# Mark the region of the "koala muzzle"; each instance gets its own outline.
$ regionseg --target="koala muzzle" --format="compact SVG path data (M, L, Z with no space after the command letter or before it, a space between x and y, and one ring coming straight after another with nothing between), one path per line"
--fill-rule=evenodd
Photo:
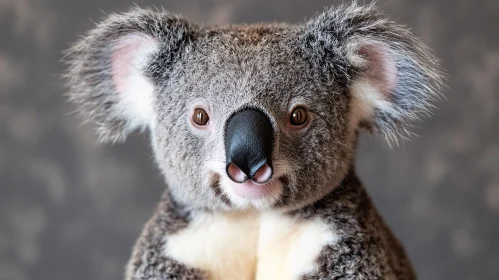
M256 183L261 184L266 183L271 177L273 172L272 167L272 154L274 138L273 130L271 122L267 116L259 110L250 108L238 112L231 117L227 123L225 130L226 170L228 177L233 181L239 183L244 183L249 179Z

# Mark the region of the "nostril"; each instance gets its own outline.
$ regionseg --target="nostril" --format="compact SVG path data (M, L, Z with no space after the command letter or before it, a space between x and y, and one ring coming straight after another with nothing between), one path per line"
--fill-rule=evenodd
M227 172L227 173L230 179L235 182L238 183L245 183L243 182L247 181L247 177L245 173L232 163L228 165Z
M268 164L264 164L255 174L252 179L255 182L261 184L266 183L271 178L272 174L272 169Z

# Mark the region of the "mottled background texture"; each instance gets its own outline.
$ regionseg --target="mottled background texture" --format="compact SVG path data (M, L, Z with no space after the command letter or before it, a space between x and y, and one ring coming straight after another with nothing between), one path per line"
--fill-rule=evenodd
M79 120L67 113L73 108L64 101L60 75L64 68L60 61L62 51L106 12L122 11L134 4L129 0L0 0L0 280L52 279L120 279L132 245L146 219L150 216L164 187L160 173L153 164L146 136L136 134L124 144L98 146L90 125L81 125ZM380 137L363 136L358 159L358 171L381 213L405 245L421 279L499 279L499 0L386 0L378 3L392 19L407 25L435 51L448 73L445 100L439 102L432 118L419 123L413 130L419 135L402 147L390 149ZM298 22L310 17L325 7L340 1L233 0L161 1L134 0L139 6L156 5L204 23L277 21Z

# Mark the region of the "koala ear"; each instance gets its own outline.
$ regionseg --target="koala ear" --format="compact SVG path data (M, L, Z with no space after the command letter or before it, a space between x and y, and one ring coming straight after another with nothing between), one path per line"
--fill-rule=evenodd
M384 134L388 140L396 142L410 135L405 128L407 123L427 113L432 107L431 103L438 96L442 83L439 64L428 48L405 28L390 21L376 9L374 5L360 6L355 3L330 9L307 23L307 44L314 49L315 58L320 60L329 78L341 82L348 87L351 95L350 114L350 126L356 129L359 125Z
M97 133L101 141L110 141L114 142L124 140L129 133L138 128L153 128L156 122L155 101L156 88L154 81L160 78L166 79L168 75L168 70L178 58L183 47L189 44L194 27L186 21L166 12L161 12L136 8L126 13L110 15L77 42L67 51L65 59L69 68L65 75L69 89L69 100L77 105L77 111L87 120L95 122L98 126Z

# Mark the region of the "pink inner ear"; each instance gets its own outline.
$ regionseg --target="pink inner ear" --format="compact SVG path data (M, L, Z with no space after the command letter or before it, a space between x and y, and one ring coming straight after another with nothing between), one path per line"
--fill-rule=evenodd
M134 69L136 63L137 63L136 59L140 59L143 51L146 50L155 45L154 39L137 34L131 34L119 39L113 48L113 51L111 56L112 74L113 80L117 90L120 93L125 93L128 87L127 82L130 76L134 74L133 72L140 69Z
M397 70L395 60L390 55L388 49L381 44L377 43L368 43L362 45L357 51L367 62L367 69L364 73L370 82L371 82L376 86L383 97L390 98L391 94L396 87L397 81Z

